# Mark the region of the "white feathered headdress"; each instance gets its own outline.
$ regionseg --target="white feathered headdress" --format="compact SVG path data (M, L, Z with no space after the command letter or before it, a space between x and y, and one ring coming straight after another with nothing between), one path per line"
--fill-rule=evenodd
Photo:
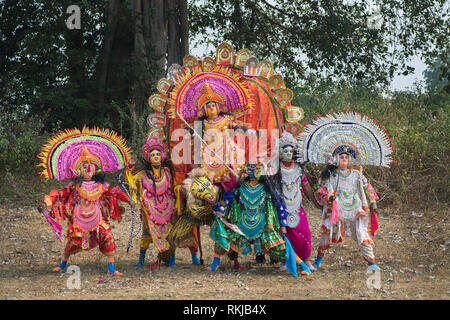
M307 161L318 164L335 164L338 153L346 152L352 155L353 158L352 165L363 165L384 166L389 167L393 161L393 147L390 139L385 129L380 126L374 119L357 112L335 112L315 119L312 123L304 126L304 130L298 137L299 146L298 155L302 163Z

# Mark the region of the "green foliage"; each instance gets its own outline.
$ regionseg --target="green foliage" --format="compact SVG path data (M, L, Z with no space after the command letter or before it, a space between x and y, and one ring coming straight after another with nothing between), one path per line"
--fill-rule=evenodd
M432 66L428 69L424 71L425 80L428 90L437 91L444 89L448 93L450 93L450 80L449 82L450 75L450 57L449 55L450 51L447 51L445 56L438 58L434 60Z
M45 130L43 122L38 117L32 117L25 113L16 112L14 113L0 113L0 203L2 204L18 198L21 202L36 202L38 197L42 196L43 188L49 188L40 181L39 172L42 171L35 166L39 163L37 156L40 151L41 146L50 135L50 133L42 134ZM55 130L59 130L56 126Z
M382 0L377 2L380 8L380 15L369 15L365 1L316 1L294 0L261 1L247 0L206 0L204 1L191 1L190 18L191 32L194 36L207 35L199 38L197 45L211 44L214 48L223 41L229 41L236 48L247 47L259 58L271 60L288 81L290 87L299 82L310 82L317 78L329 79L365 80L372 84L388 84L396 72L406 75L414 70L408 63L408 58L419 53L428 63L447 49L449 36L448 15L444 0L407 1ZM374 17L381 21L380 28L369 28L368 19Z

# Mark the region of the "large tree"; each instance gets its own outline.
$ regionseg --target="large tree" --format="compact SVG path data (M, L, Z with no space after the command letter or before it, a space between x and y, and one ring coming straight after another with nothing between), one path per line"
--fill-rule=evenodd
M198 44L217 44L222 41L229 41L237 48L246 47L254 52L259 58L267 58L276 63L276 67L288 77L291 82L311 81L317 78L325 78L368 81L372 84L386 84L392 79L396 72L406 74L413 72L413 68L407 64L413 55L421 55L429 64L435 56L445 55L449 37L448 20L448 7L445 0L400 1L396 0L370 1L377 6L368 6L366 1L307 0L205 0L203 1L191 1L190 29L194 35L209 34L209 37L198 37Z
M0 2L0 105L2 111L27 112L41 116L47 128L89 125L108 125L115 128L129 129L126 124L119 124L121 118L120 109L125 113L132 111L139 116L144 113L146 100L154 89L156 81L165 74L168 63L181 63L182 58L188 51L187 1L183 0L87 0L79 1L65 0L61 1L39 0L5 0ZM71 13L65 12L70 5L79 5L81 14L81 29L69 29L65 24Z

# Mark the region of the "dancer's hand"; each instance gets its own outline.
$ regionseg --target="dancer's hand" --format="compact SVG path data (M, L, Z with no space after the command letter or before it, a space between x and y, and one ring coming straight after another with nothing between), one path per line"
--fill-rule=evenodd
M285 226L282 226L280 232L281 230L281 234L284 235L285 235L287 231Z

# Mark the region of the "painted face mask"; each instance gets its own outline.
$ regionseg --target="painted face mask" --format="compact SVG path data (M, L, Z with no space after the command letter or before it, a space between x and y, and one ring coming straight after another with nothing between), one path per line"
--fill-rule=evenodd
M197 177L193 182L190 190L195 197L200 199L203 200L213 203L217 200L217 194L216 189L210 181L204 176L200 177Z
M294 148L291 146L287 146L283 148L281 154L281 159L285 161L292 161L294 156Z
M165 161L166 159L166 152L167 148L166 144L155 137L152 136L147 139L146 143L142 146L141 150L144 160L148 162L148 163L152 163L152 159L154 158L156 151L159 151L159 159L160 163Z
M150 152L150 162L152 165L156 165L156 166L161 164L161 159L162 159L160 150L155 149Z
M341 166L350 167L354 161L357 157L357 153L355 149L352 147L348 145L342 144L335 148L335 150L333 151L331 159L332 159L331 164L338 166L341 164ZM343 159L340 158L342 157Z
M89 162L84 162L80 169L80 174L85 180L89 180L96 174L97 170L96 166L93 164Z
M251 164L247 164L246 169L247 176L252 179L259 179L262 173L263 166L259 163L257 164L253 163Z
M73 173L77 176L80 176L84 178L90 178L97 173L97 169L101 167L101 162L99 158L95 155L89 152L88 148L84 148L81 156L77 160L74 165L72 169Z

